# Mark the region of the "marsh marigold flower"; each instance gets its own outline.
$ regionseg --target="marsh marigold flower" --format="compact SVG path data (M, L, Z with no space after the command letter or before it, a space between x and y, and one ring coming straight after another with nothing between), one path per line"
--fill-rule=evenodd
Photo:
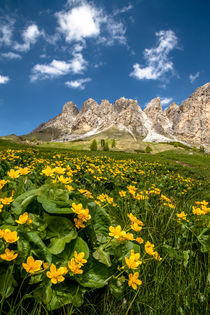
M120 225L116 226L118 227L114 227L110 226L109 229L110 232L109 235L117 239L118 239L123 236L125 236L126 232L124 231L122 231L122 229Z
M186 215L183 210L181 213L176 213L177 218L184 220L188 220L186 219Z
M81 228L85 228L85 226L82 220L75 218L74 219L75 225L77 229Z
M19 177L20 175L19 170L16 171L12 169L7 173L9 177L14 179Z
M9 229L5 229L4 232L3 236L6 242L8 243L12 243L16 242L19 238L16 231L12 231Z
M8 261L11 261L15 259L18 255L16 252L15 254L13 250L8 250L10 249L6 248L5 251L6 252L0 255L1 259Z
M18 220L16 220L17 223L22 225L23 224L27 223L30 224L32 223L31 217L30 219L27 212L26 212L22 215L20 215Z
M31 256L30 255L27 259L26 263L22 263L23 268L27 271L26 272L30 273L31 274L33 273L41 270L42 261L40 260L36 260Z
M154 244L153 244L148 241L147 241L145 245L145 250L147 254L152 255L154 254Z
M127 266L128 266L129 269L137 269L139 265L143 264L142 263L139 259L140 257L140 253L135 253L134 250L131 250L131 253L129 258L127 257L125 257L125 261Z
M57 269L55 265L53 264L51 264L50 269L51 270L46 273L47 277L51 279L51 281L53 284L57 284L59 282L63 282L65 280L64 276L68 271L66 267L61 267Z
M138 289L137 288L137 285L141 285L142 283L142 282L139 278L138 280L139 274L140 273L136 272L133 274L129 274L129 279L128 284L130 287L131 285L134 290Z

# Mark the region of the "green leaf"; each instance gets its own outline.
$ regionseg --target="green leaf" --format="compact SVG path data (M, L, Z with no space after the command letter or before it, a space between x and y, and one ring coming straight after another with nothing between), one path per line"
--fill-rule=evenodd
M109 269L103 264L100 263L96 260L90 256L88 260L87 264L85 264L84 271L82 275L79 275L75 276L75 280L85 287L96 288L100 288L106 285L107 285L109 279L110 273Z
M111 222L109 216L104 209L97 205L93 202L89 203L88 204L88 208L90 212L91 216L91 223L94 229L96 235L99 236L103 235L104 236L108 236L109 232L109 228L111 224Z
M189 253L190 255L190 250L186 250L184 251L183 252L184 266L185 267L187 267L189 260L189 256L190 258Z
M5 271L1 270L0 277L1 281L0 282L0 294L2 297L3 298L7 298L13 293L15 285L16 287L17 285L17 284L14 278L12 273L13 267L11 266Z
M93 257L100 262L104 264L109 267L111 266L110 254L104 251L103 249L103 245L101 246L93 253Z
M51 253L55 255L60 253L64 250L66 243L70 243L69 242L77 237L77 232L75 228L70 220L66 218L57 216L51 216L47 215L46 214L45 219L48 225L48 230L50 231L46 234L50 237L51 237L50 241L50 245L48 248Z
M36 197L38 191L37 189L33 189L33 190L28 191L20 195L13 201L12 206L12 212L13 212L18 215L20 215L27 207Z
M36 255L36 256L46 260L49 263L51 263L52 259L52 256L45 244L44 244L42 240L36 232L26 232L22 234L24 234L24 238L29 241L31 245L31 249Z
M131 241L128 241L124 243L119 245L119 247L118 245L114 251L114 255L120 258L124 256L126 256L130 255L131 250L134 250L135 253L140 253L140 246L136 244Z
M26 240L21 237L20 237L18 241L17 240L17 245L19 256L20 256L25 260L26 258L27 256L28 258L31 247L29 241Z
M47 310L52 311L58 309L67 304L72 304L76 307L80 307L83 303L83 300L84 294L86 290L79 285L67 279L66 279L64 283L55 285L52 286L52 294L50 302L46 305L47 309Z
M77 238L73 240L68 244L66 245L65 249L59 257L63 256L62 257L64 261L65 259L65 262L69 261L74 255L75 250L77 253L84 252L85 254L84 258L87 260L89 256L89 249L87 244L82 238L78 237Z
M40 195L37 199L38 202L42 204L42 206L46 212L50 213L51 214L69 214L74 213L70 207L69 205L69 208L61 207L57 207L56 202L57 201L50 200L44 197L40 197ZM66 206L66 203L65 204Z
M123 283L119 280L115 281L117 280L113 280L109 285L111 293L116 299L117 297L117 299L122 297L124 292L124 287Z

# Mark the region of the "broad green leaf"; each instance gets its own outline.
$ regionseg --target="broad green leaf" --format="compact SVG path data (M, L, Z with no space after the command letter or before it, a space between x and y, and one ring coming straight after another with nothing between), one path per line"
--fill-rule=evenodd
M68 244L66 245L65 249L59 257L61 257L61 255L66 262L70 260L74 255L75 250L77 253L84 252L85 254L84 258L87 259L88 259L89 255L89 249L87 244L82 238L78 237L77 238L73 240Z
M52 259L52 256L45 244L44 244L42 240L36 232L25 232L24 234L24 238L30 242L31 247L31 251L35 253L39 259L44 259L49 263L51 263Z
M18 215L20 215L27 207L36 197L38 191L37 189L33 189L33 190L28 191L20 195L13 201L12 206L12 212L13 212Z
M50 245L48 248L51 253L55 255L60 253L64 250L66 243L70 243L69 242L77 237L77 232L75 228L70 220L66 218L57 216L53 216L45 215L45 219L48 225L48 231L47 235L52 238L50 240Z
M113 280L109 285L111 293L115 298L121 298L123 296L124 290L124 285L121 281L117 280Z
M117 246L114 252L115 256L118 256L120 258L124 256L126 256L130 255L131 250L134 250L135 253L140 253L140 246L136 244L131 241L125 241L124 243L119 245L120 246Z
M103 249L103 245L101 246L93 253L93 257L100 262L104 264L109 267L111 266L110 254L104 251Z
M25 238L20 237L18 241L17 242L18 253L19 255L20 256L25 260L29 255L31 247L29 241L24 239Z
M64 283L52 286L52 292L51 299L47 305L46 306L49 311L52 311L58 309L67 304L73 304L75 307L79 307L83 304L83 300L84 294L86 290L79 285L67 279L66 279Z
M97 205L93 202L89 203L88 204L88 209L90 210L91 218L91 224L93 227L96 235L98 236L102 235L104 236L108 236L109 232L109 227L111 224L111 222L109 216L104 209Z
M106 285L107 285L109 279L110 273L109 269L103 264L102 264L90 256L87 263L84 267L84 271L82 275L79 275L75 276L75 280L85 287L96 288L100 288Z
M72 208L71 210L70 204L68 208L63 207L59 207L56 205L56 201L50 200L44 197L42 197L38 196L37 201L42 204L42 206L46 212L50 213L51 214L69 214L73 213Z

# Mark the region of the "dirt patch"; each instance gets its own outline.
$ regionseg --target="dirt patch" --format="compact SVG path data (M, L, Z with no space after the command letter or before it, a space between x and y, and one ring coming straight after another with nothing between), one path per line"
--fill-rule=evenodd
M177 163L182 165L186 167L193 168L194 166L190 164L185 163L180 161L174 161Z

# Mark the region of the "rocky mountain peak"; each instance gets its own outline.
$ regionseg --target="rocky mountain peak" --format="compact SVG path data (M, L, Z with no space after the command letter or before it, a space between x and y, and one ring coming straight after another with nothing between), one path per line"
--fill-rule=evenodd
M159 97L152 99L149 104L148 104L144 110L145 113L147 114L151 112L155 112L153 111L158 112L156 111L162 112L162 108L161 104L160 97Z
M133 108L134 110L134 108L138 108L139 107L138 104L137 100L129 99L124 98L126 97L121 97L121 98L115 101L113 108L115 112L119 113L126 110Z
M83 114L88 111L93 111L97 109L99 105L98 104L94 99L90 98L88 100L84 102L82 107L80 113Z
M69 116L73 116L75 117L79 112L78 108L77 107L71 100L70 102L66 102L63 107L63 114L68 114Z

